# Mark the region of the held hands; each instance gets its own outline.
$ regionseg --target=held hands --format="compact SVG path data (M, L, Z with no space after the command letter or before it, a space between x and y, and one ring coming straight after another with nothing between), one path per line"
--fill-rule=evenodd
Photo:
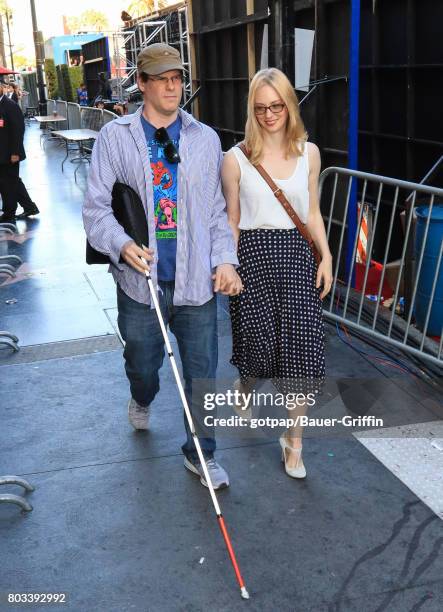
M216 267L216 273L211 276L214 281L214 292L220 292L225 295L238 295L243 289L242 282L233 265L231 264L222 264Z
M316 284L316 289L323 285L323 290L320 296L321 300L328 294L331 288L333 280L332 267L332 258L329 254L329 256L323 257L318 267L317 273Z
M231 264L222 264L216 267L216 273L211 277L214 281L214 291L227 295L236 295L242 291L243 287L241 280L234 268ZM133 240L126 242L121 251L121 255L125 262L139 272L143 273L150 272L150 264L154 258L154 250L146 247L140 248ZM146 262L144 264L143 258Z
M143 245L143 249L137 246L137 244L132 240L124 244L123 248L121 250L121 255L125 262L139 272L145 274L145 272L150 272L150 267L149 263L153 261L154 257L154 253L153 249L149 249ZM144 263L141 258L142 258L148 263Z

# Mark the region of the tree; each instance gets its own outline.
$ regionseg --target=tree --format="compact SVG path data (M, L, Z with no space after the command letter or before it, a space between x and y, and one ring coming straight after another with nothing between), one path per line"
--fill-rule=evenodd
M70 16L66 18L66 23L71 33L76 33L81 29L80 25L80 21L79 17L71 16Z
M56 99L58 96L58 87L57 74L54 62L54 60L50 58L45 58L44 63L45 75L48 88L48 95L50 99Z
M109 26L106 16L101 12L91 9L84 11L80 16L71 16L67 17L66 21L69 29L73 34L83 30L100 32L107 29Z
M9 15L9 18L12 18L12 9L11 9L7 0L0 0L0 13L5 14L7 11Z
M136 18L150 14L167 7L171 2L168 0L134 0L128 7L127 12L134 18Z
M9 47L10 41L8 33L6 33L7 40L5 40L4 28L6 23L11 23L13 17L13 13L11 8L6 0L0 0L0 65L6 66L7 57L10 58L10 49Z
M81 22L82 26L85 26L95 30L95 31L100 32L108 28L108 22L107 18L104 14L99 11L97 11L90 9L83 12L80 17Z
M15 53L13 55L14 61L14 65L17 71L18 70L22 70L26 69L30 66L35 66L35 58L32 59L21 54Z

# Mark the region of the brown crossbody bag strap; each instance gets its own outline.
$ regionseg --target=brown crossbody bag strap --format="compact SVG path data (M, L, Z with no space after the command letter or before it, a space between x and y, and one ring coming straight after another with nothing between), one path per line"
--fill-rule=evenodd
M272 190L273 194L278 200L297 228L302 236L306 239L312 251L317 264L318 265L321 261L321 256L313 241L311 236L305 225L301 221L297 214L287 199L283 192L275 183L271 177L260 164L254 164L254 168L256 169ZM243 142L237 145L249 161L250 156Z

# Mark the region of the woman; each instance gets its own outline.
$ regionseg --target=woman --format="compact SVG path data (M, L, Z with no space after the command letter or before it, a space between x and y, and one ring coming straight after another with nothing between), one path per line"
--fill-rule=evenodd
M222 171L223 189L227 203L228 217L237 243L240 266L238 271L245 288L240 295L230 298L230 306L233 336L233 356L231 361L239 370L241 388L249 391L257 378L271 378L279 390L304 393L318 392L324 380L324 330L321 301L329 292L332 282L332 259L319 206L318 183L320 168L320 154L316 145L307 141L307 135L300 116L297 97L287 77L279 69L272 68L259 71L251 82L248 100L248 112L244 143L248 157L236 146L225 155ZM302 427L293 427L280 437L283 458L287 475L302 479L306 474L301 455L302 447ZM318 269L310 247L268 185L252 164L261 164L285 195L301 220L305 224L321 256ZM288 416L293 417L306 411L302 401Z

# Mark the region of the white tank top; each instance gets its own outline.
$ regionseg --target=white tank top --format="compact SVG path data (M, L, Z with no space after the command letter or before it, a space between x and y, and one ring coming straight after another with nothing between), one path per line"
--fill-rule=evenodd
M241 173L239 199L240 197L240 221L238 227L243 230L261 229L293 229L295 225L274 195L270 187L238 147L234 146L230 149L234 154L239 164ZM303 223L307 223L309 208L309 194L308 187L309 165L307 143L304 143L303 154L297 158L297 164L292 176L287 179L272 179L281 189Z

